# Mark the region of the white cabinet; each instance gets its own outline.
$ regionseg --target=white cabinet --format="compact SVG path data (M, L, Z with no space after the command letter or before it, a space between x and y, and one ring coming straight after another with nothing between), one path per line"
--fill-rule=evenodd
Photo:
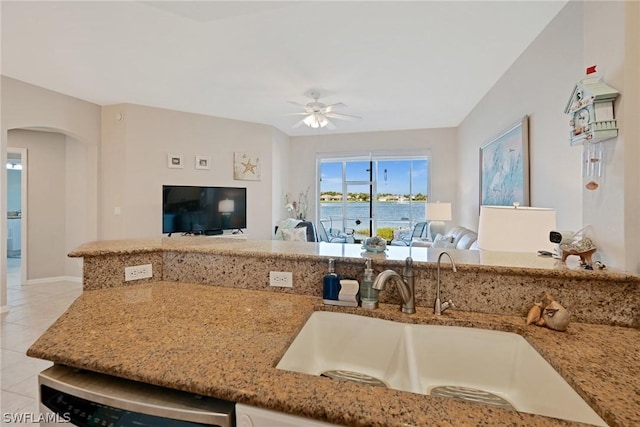
M19 257L21 254L21 218L11 218L7 220L7 256L12 257Z
M333 424L283 413L259 408L238 403L236 406L236 427L323 427L336 426Z

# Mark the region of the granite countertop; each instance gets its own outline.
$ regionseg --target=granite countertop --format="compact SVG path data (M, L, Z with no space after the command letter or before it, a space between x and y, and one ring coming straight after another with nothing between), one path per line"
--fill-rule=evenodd
M110 240L85 243L69 253L69 257L88 257L114 254L119 255L168 251L198 253L213 253L243 256L268 256L289 259L318 259L318 257L334 258L344 262L360 262L364 257L372 258L376 264L402 265L407 256L412 256L414 263L435 263L440 253L445 250L421 247L388 246L384 253L374 254L365 252L359 244L351 244L294 242L271 240L250 240L234 238L231 234L224 237L188 236L176 236L171 238ZM623 280L640 283L640 275L609 268L602 270L587 271L581 268L577 257L568 258L566 264L555 258L538 256L537 254L471 250L445 249L454 256L457 265L463 270L468 269L488 272L591 279L595 277L599 280Z
M437 425L546 425L576 425L570 422L467 403L346 382L276 369L276 365L306 320L314 310L335 310L415 323L431 323L499 329L522 334L608 424L623 426L640 425L640 351L637 346L640 336L639 329L572 323L565 334L534 326L524 327L524 318L453 311L437 318L427 309L418 307L415 315L403 315L396 305L384 305L374 312L355 308L331 308L322 306L319 297L275 293L173 282L156 282L117 288L86 291L28 350L28 355L62 364L126 378L345 425L370 426Z

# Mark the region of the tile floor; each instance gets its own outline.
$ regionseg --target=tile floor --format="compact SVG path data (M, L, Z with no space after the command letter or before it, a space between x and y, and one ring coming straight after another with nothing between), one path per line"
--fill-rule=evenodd
M10 308L9 312L1 314L1 331L0 335L1 357L0 383L1 391L0 405L2 414L0 421L0 425L21 426L34 426L34 424L23 424L17 423L5 424L5 414L27 413L38 414L38 402L37 373L50 366L50 362L28 357L25 353L28 348L68 307L82 293L82 284L74 282L52 282L20 286L20 258L7 258L7 301Z

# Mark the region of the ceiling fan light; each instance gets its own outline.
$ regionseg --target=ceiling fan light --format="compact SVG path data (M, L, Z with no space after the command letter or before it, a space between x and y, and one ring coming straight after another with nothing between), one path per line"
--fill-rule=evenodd
M309 116L305 117L303 121L305 125L306 125L309 127L314 127L315 119L314 115L307 115Z
M329 123L327 118L323 114L317 113L313 113L308 116L304 118L303 122L309 127L316 129L324 127Z

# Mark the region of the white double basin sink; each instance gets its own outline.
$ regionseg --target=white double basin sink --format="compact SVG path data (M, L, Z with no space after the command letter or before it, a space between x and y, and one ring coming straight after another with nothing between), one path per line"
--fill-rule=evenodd
M602 426L607 425L523 337L514 333L463 327L409 324L349 314L317 311L312 314L277 365L279 369L343 379L352 379L367 385L384 385L393 389L490 405L513 410Z

